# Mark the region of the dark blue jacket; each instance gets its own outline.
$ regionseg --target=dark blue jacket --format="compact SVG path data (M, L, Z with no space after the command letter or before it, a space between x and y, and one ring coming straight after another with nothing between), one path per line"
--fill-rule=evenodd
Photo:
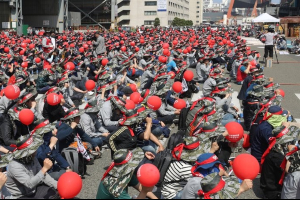
M57 146L57 148L61 153L64 148L68 148L74 141L74 140L78 133L83 142L87 142L91 144L94 148L98 146L97 145L82 129L77 127L74 129L73 129L68 125L64 123L60 122L59 121L56 127L58 131L57 134L58 141Z
M251 143L251 154L260 162L262 156L269 146L269 138L273 136L272 130L273 132L274 127L266 121L263 121L257 128L255 132L253 134L253 140Z
M50 144L50 140L52 136L52 132L50 132L44 135L44 144L39 147L37 151L37 158L41 165L42 166L45 159L48 158L52 160L52 161L56 161L57 164L54 165L50 172L53 171L60 171L60 169L65 169L70 166L68 162L64 159L57 149L55 149L51 150L49 146Z

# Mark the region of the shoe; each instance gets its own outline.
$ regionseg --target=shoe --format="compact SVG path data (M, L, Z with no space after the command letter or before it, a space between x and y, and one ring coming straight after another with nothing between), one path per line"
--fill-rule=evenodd
M179 121L179 119L174 119L173 122L175 125L178 125Z
M101 158L102 154L101 152L91 151L90 152L92 156L93 154L94 158L94 159L98 159Z

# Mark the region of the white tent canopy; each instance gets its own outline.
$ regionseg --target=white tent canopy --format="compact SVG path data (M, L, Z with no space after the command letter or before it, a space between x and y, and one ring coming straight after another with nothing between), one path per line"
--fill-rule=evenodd
M280 19L278 19L266 13L264 13L262 14L256 18L252 20L252 22L257 23L279 23L280 21Z

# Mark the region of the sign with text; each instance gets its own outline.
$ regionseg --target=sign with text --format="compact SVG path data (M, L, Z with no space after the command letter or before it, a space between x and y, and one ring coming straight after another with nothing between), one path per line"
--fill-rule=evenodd
M169 1L165 0L157 0L158 11L162 12L167 11L167 2Z

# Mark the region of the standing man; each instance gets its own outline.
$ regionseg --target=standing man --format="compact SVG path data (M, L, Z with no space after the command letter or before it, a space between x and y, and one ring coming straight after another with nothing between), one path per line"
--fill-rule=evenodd
M274 37L278 34L274 32L274 29L270 28L269 28L267 32L261 36L261 38L264 37L266 38L265 47L265 53L264 57L266 60L269 56L270 57L273 59L274 42Z
M96 41L93 41L93 45L97 48L96 49L94 52L94 55L97 59L98 55L105 54L106 54L106 50L105 41L104 37L101 36L99 32L97 32L95 33Z
M47 35L43 38L42 43L43 52L47 55L52 52L53 48L53 46L52 42L50 38L50 32L47 31L46 34ZM47 57L49 56L44 56Z
M51 31L50 35L51 33L51 36L50 37L52 45L53 45L53 52L57 47L56 40L55 36L56 38L55 31Z

